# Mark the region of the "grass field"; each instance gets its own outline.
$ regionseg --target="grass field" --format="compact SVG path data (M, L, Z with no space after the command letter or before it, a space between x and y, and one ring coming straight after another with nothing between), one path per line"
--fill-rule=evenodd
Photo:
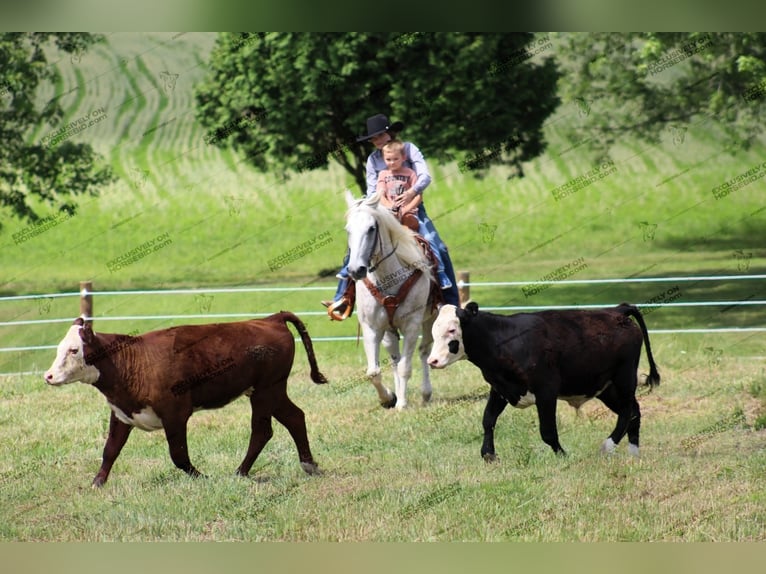
M374 391L363 379L364 351L353 342L316 342L317 358L331 385L313 386L300 348L289 387L292 399L305 410L312 448L324 475L304 477L288 433L279 425L247 481L233 476L248 443L249 407L243 399L220 411L196 413L190 424L191 459L209 478L193 481L171 466L163 434L134 432L102 492L88 488L99 464L109 411L98 391L78 384L58 390L45 386L39 374L0 376L0 540L354 540L721 541L766 539L766 463L764 333L652 334L652 346L663 380L658 390L642 396L642 459L629 459L623 444L614 457L600 458L596 451L615 421L599 403L588 403L579 415L563 403L559 407L560 440L570 456L559 461L539 438L534 411L505 411L495 434L500 463L486 466L480 459L482 397L489 388L467 362L433 374L434 403L421 407L413 384L410 410L399 414L378 408ZM121 316L271 312L285 307L303 316L313 337L356 336L357 322L329 323L317 302L332 295L345 246L342 191L350 180L338 169L289 177L252 172L233 152L210 147L193 117L192 89L202 76L214 35L111 34L107 43L74 60L66 56L54 64L61 75L55 91L68 114L63 124L104 107L106 118L76 136L105 154L121 178L97 198L84 198L77 215L20 244L13 240L28 224L6 220L0 238L0 295L75 293L81 280L92 280L97 291L252 286L320 286L327 290L236 294L215 292L180 295L95 295L96 328L114 332L144 331L176 324L168 319L109 321ZM766 272L764 178L718 199L713 190L763 162L763 141L745 152L702 118L685 133L670 130L658 146L623 138L602 178L581 189L562 187L598 167L564 128L588 121L575 106L563 106L547 124L548 152L525 167L525 179L509 180L500 168L477 180L454 164L432 165L434 180L425 197L429 213L450 249L455 268L471 272L471 282L539 281L566 266L579 269L570 279L762 274ZM765 280L668 282L556 286L533 292L518 286L472 286L472 298L482 306L612 304L625 300L644 305L649 330L766 326L764 305L649 308L651 302L758 301L766 298ZM79 310L77 297L0 301L0 322L74 318ZM56 345L65 331L66 323L0 326L1 347ZM40 372L50 365L52 350L0 352L0 373ZM323 248L277 271L269 271L269 260L318 235L330 239ZM156 246L126 266L115 265L127 254L152 240ZM45 125L30 137L39 139L55 129Z

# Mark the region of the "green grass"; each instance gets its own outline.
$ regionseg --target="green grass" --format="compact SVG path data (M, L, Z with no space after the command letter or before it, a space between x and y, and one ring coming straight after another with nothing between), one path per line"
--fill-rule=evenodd
M15 378L3 386L0 473L4 502L0 515L0 538L8 540L237 540L330 541L523 540L534 541L763 540L765 515L762 476L766 463L763 431L754 431L746 421L736 425L736 408L750 421L756 404L747 391L752 381L747 361L727 357L718 368L731 376L726 385L714 385L704 374L710 369L702 352L687 357L688 370L661 365L665 381L654 393L640 395L643 413L642 456L638 461L627 456L624 444L613 457L600 457L596 450L615 422L600 404L587 404L579 417L562 402L559 413L561 439L570 456L560 460L539 440L534 410L509 410L499 418L496 435L499 463L488 465L480 459L482 394L487 388L467 363L436 374L434 403L424 408L416 400L405 414L377 408L372 388L359 380L359 367L338 365L320 348L320 364L334 382L324 388L309 383L306 362L299 356L289 389L292 399L305 410L312 449L324 475L306 477L299 467L294 446L285 429L275 424L275 435L258 459L249 479L233 477L248 439L249 404L243 399L221 410L196 413L190 422L190 454L207 479L193 480L171 466L163 433L133 432L104 489L92 492L89 483L98 468L108 410L98 392L83 385L51 390L34 377ZM658 357L672 356L675 345L656 339Z
M365 362L361 346L351 342L316 342L318 362L332 382L323 388L311 384L300 348L288 391L306 414L312 449L325 475L304 477L288 433L279 425L247 480L232 476L247 446L250 408L243 399L220 411L196 413L190 424L190 456L208 479L193 481L172 466L163 434L134 432L103 491L88 488L99 465L109 411L98 391L81 385L52 390L35 374L0 378L0 540L540 540L761 540L766 539L763 368L762 332L719 334L654 334L651 342L664 382L651 394L642 396L642 459L630 460L623 446L609 459L596 453L615 421L597 402L587 404L579 417L562 402L559 412L561 439L570 457L558 460L539 438L534 410L504 412L495 433L500 463L486 466L480 459L482 398L488 387L467 362L433 374L434 400L426 409L419 404L417 383L411 385L410 410L401 414L378 408L374 391L362 378ZM342 191L350 179L338 169L290 176L254 173L235 153L205 145L205 133L193 119L192 87L201 79L212 35L114 34L76 65L64 57L54 64L59 72L58 94L82 85L60 99L71 119L105 106L108 118L75 137L102 151L122 178L97 198L83 198L77 216L18 246L12 236L27 224L6 220L0 236L1 294L77 292L80 280L92 280L96 291L247 286L321 286L317 291L95 296L96 329L115 332L144 331L179 323L167 319L108 321L110 317L177 314L299 312L313 337L356 336L357 322L329 323L317 302L334 293L334 275L345 249ZM507 180L505 170L495 168L481 180L459 172L457 164L435 164L425 204L450 249L456 269L470 271L472 282L538 280L577 260L586 264L572 279L766 273L763 179L716 201L712 189L763 161L763 141L748 152L726 153L727 142L702 119L678 146L668 139L655 146L624 139L612 153L618 172L556 202L551 191L593 168L592 160L562 129L577 118L575 107L564 106L547 125L548 152L526 166L524 180ZM639 304L678 295L675 301L764 300L764 280L554 286L529 296L518 286L472 286L472 298L484 306L608 304L626 300ZM645 313L649 329L766 326L764 306L657 308ZM80 312L77 297L0 302L0 322L73 317ZM58 344L67 323L0 327L2 347ZM0 353L0 372L44 371L54 356L47 351ZM269 271L269 259L327 231L332 243L276 272ZM107 263L165 233L172 242L119 270L111 271ZM174 89L165 89L160 73L178 74ZM46 126L30 136L39 139L53 129Z

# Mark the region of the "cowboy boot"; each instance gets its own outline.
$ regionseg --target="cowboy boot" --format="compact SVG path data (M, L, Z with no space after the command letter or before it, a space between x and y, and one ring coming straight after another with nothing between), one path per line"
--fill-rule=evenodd
M326 306L328 315L331 320L340 321L344 320L352 315L355 302L355 282L349 278L347 286L342 296L337 301L331 302L322 301L322 304Z

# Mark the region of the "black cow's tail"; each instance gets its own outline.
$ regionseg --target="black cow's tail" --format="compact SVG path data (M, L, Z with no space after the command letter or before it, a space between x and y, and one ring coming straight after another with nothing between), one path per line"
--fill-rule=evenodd
M639 309L635 306L628 303L621 303L617 309L626 314L634 318L637 322L641 330L643 337L650 367L650 371L645 384L653 387L660 384L660 376L653 358L647 329L642 315Z
M314 353L312 341L304 324L296 315L288 311L280 311L281 318L285 323L289 322L293 324L297 330L300 336L306 351L311 369L311 378L314 383L319 384L324 384L328 382L325 376L319 370Z

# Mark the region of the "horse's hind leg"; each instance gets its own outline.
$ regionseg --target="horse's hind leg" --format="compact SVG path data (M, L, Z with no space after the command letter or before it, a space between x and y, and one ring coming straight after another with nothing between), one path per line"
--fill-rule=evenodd
M406 398L406 391L408 383L412 375L413 365L412 359L418 342L418 331L413 332L410 327L409 332L403 331L403 341L401 358L396 370L398 375L396 391L397 399L396 408L400 410L406 407L407 403Z

